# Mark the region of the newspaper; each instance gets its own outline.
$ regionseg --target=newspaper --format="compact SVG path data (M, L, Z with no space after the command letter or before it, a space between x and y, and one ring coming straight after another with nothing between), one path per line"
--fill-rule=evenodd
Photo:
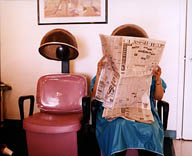
M103 58L99 61L95 85L94 88L94 97L98 100L102 102L104 107L103 117L109 119L118 117L122 117L129 120L138 121L147 123L151 123L154 121L151 109L149 95L150 97L150 88L152 77L152 71L156 68L160 61L165 44L165 41L156 40L145 38L132 37L118 36L114 36L100 35L102 45L103 53Z

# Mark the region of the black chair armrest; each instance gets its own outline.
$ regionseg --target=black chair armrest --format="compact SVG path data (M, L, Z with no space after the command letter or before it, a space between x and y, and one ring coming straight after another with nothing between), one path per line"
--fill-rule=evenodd
M90 101L92 100L88 97L85 97L84 96L82 105L83 113L82 127L80 131L78 131L78 154L81 155L85 155L98 156L102 155L100 153L99 145L98 145L95 133L95 128L93 128L93 125L90 123L93 122L94 122L94 126L95 127L96 120L96 116L97 112L94 110L98 110L97 107L94 106L98 104L97 103L96 101ZM91 113L92 111L92 115ZM88 149L90 150L87 150Z
M83 117L83 124L88 124L90 119L90 97L88 96L82 98L82 103Z
M96 119L97 113L99 109L99 105L100 105L98 100L94 99L93 101L92 99L91 106L92 122L92 127L94 131L96 127Z
M169 103L165 101L159 100L157 103L157 108L160 119L163 123L164 132L167 128L168 121L169 109ZM163 113L162 115L162 111L163 109ZM163 116L163 121L162 119Z
M25 96L20 96L18 101L19 105L20 117L22 121L24 118L24 101L29 99L30 101L29 115L30 117L33 113L34 109L34 101L35 99L33 95L29 95Z
M165 101L159 100L157 103L157 107L159 116L162 121L162 117L163 119L163 127L165 131L167 128L168 121L169 107L169 103ZM94 130L96 127L96 118L99 107L99 101L94 99L91 103L91 107L92 119L92 126ZM163 115L162 113L163 110Z

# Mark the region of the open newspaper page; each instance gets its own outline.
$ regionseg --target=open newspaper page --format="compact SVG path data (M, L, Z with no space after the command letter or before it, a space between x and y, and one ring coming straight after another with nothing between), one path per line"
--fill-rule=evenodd
M155 40L144 38L132 37L118 36L114 36L100 35L103 51L103 58L98 65L98 69L94 93L97 100L102 101L105 108L102 116L108 119L119 117L122 117L126 119L131 120L148 123L152 123L154 121L151 109L149 95L150 97L150 88L152 77L152 71L156 68L160 61L165 44L164 41Z

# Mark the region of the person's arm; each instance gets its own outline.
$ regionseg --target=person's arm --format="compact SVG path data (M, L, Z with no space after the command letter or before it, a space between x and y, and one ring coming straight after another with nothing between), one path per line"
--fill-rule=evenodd
M106 60L107 62L106 58L107 60L106 56L103 56L100 60L97 65L97 72L96 77L93 88L93 92L92 95L95 96L96 92L97 85L98 83L99 77L101 73L102 68L107 64Z
M153 71L153 75L155 78L155 89L154 96L155 100L161 100L163 98L164 92L164 91L160 77L161 75L161 68L158 66L156 70Z

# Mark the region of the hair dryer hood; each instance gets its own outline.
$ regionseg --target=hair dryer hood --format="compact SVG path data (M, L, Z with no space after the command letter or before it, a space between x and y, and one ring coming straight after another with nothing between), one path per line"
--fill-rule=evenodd
M75 59L78 55L77 43L75 38L72 34L67 31L63 29L54 29L45 34L45 35L41 41L40 47L39 50L40 54L45 57L45 58L59 61L63 61Z
M148 38L148 36L146 32L140 27L136 25L132 24L124 24L126 25L122 25L116 28L112 33L112 35L119 36L134 36Z

